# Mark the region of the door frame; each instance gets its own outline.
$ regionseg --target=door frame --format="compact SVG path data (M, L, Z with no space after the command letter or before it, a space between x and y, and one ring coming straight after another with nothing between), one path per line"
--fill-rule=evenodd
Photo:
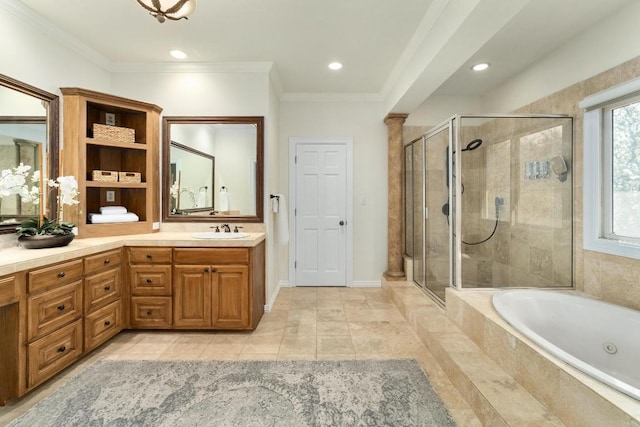
M289 286L296 286L296 272L294 267L296 251L295 243L296 241L296 219L294 214L294 210L296 205L296 162L295 164L296 148L300 145L344 145L346 153L346 219L345 264L346 272L345 283L345 287L351 287L353 282L353 163L353 137L289 137L289 167L288 171L289 179L289 206L290 218L294 218L289 223L289 231L290 235L289 244L289 260L288 277Z

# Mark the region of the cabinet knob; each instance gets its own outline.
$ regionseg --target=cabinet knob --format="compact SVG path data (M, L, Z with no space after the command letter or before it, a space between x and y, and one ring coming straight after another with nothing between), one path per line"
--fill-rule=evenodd
M110 326L111 322L107 320L107 321L104 322L104 326L106 327Z
M56 308L60 311L64 311L65 309L65 305L60 305Z
M145 313L149 316L152 315L152 311L148 310L150 311L148 311Z
M146 283L150 283L148 284L152 283L152 279L151 278L147 278L146 281Z
M205 268L204 271L205 273L209 272L209 268Z
M66 351L66 347L64 346L59 347L57 350L59 353L64 353Z
M216 273L218 271L214 268L212 268L211 271L212 273Z
M60 272L56 275L60 278L64 278L65 276L65 272L63 271L64 272Z
M104 264L109 264L110 263L110 259L108 258L104 260Z
M149 259L153 258L152 257L152 255L150 254L146 254L146 258Z
M104 291L108 291L112 288L109 286L105 286L104 289Z

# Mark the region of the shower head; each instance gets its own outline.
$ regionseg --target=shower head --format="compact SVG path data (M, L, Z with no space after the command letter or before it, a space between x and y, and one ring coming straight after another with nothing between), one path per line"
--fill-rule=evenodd
M482 139L475 139L471 141L470 141L465 148L460 151L472 151L478 148L482 145L483 141Z

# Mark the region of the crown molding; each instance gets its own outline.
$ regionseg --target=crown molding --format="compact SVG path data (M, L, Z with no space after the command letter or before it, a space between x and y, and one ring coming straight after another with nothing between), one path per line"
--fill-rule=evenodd
M17 0L0 0L0 6L24 22L32 26L63 45L72 50L91 62L107 71L110 71L110 61L96 51L85 44L77 38L64 31L26 6L21 2Z

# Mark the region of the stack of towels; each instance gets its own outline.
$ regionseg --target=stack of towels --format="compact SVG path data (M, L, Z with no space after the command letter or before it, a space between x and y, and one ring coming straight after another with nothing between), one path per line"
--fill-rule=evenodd
M126 208L122 206L108 206L100 208L100 213L89 213L89 222L94 224L115 223L120 223L135 222L139 221L139 217L134 213L128 212Z

